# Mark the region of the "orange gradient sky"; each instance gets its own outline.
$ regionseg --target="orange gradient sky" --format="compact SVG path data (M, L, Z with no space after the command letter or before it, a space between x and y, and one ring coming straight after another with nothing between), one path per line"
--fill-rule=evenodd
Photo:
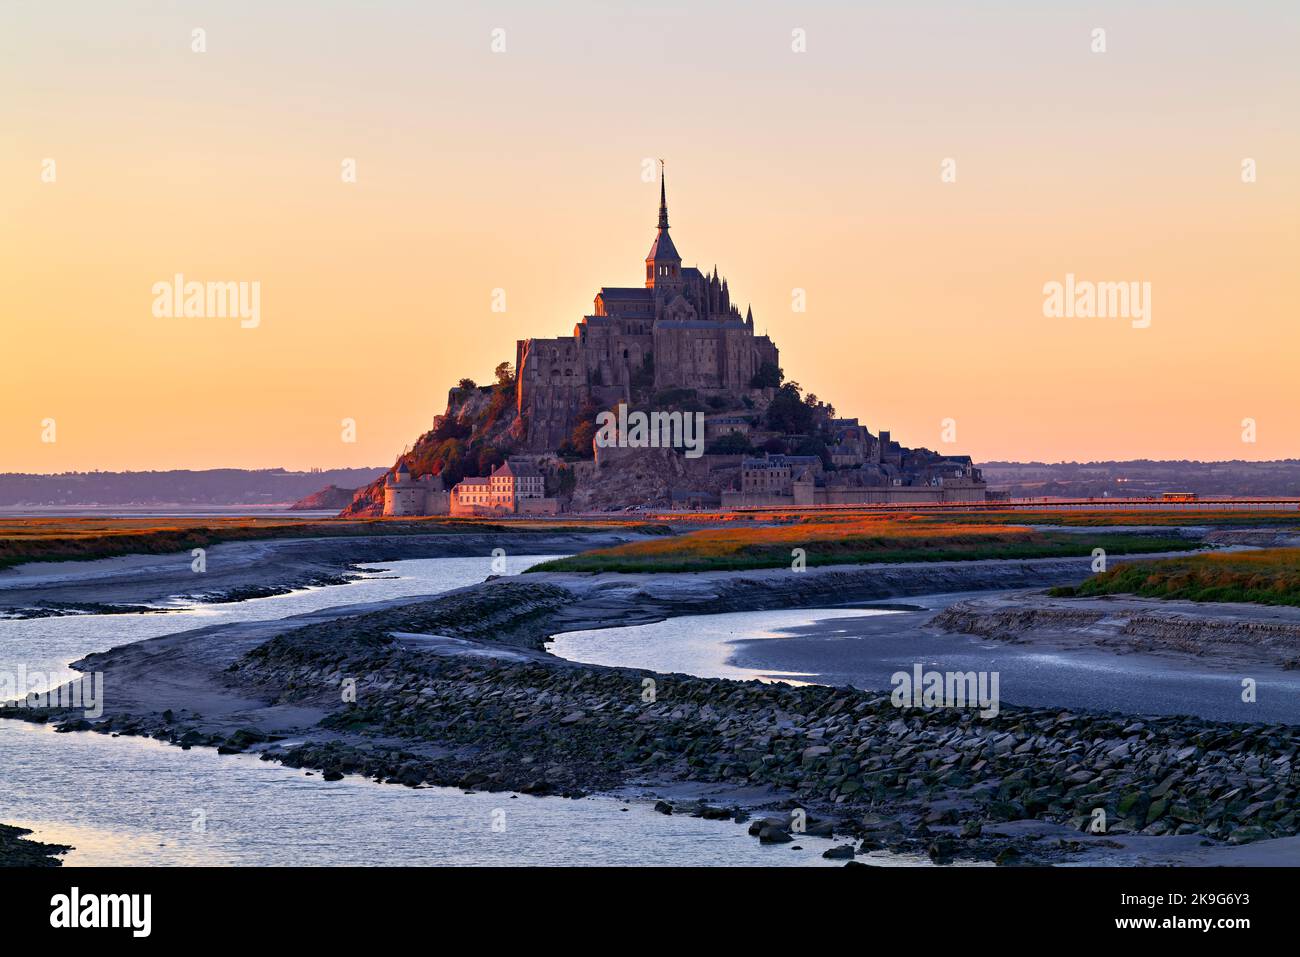
M722 267L733 293L777 343L787 376L899 441L991 459L1271 458L1300 456L1300 7L1293 3L496 3L5 3L0 11L0 94L7 144L0 154L0 471L384 465L427 428L462 375L484 383L521 337L567 335L601 285L638 285L656 217L657 185L642 179L643 158L666 157L673 238L686 263ZM1045 319L1042 286L1069 273L1086 280L1150 282L1153 311L1150 329L1119 319ZM179 272L189 279L260 282L261 325L242 330L237 319L154 318L152 285ZM940 445L943 419L957 420L957 444ZM1106 53L1090 52L1092 28L1106 29ZM940 182L941 161L956 159L957 182ZM806 289L807 312L791 311L791 289ZM1258 182L1240 181L1245 157L1257 161ZM343 159L356 158L358 182L342 182ZM342 442L341 419L357 421L357 442ZM807 30L807 53L791 51L793 29ZM1257 443L1242 442L1242 419L1257 421ZM206 30L207 53L191 51L193 28ZM507 312L491 312L493 288L505 289ZM505 53L491 52L492 29L505 29ZM55 419L57 442L41 442L44 419ZM56 182L42 182L44 160L55 160Z

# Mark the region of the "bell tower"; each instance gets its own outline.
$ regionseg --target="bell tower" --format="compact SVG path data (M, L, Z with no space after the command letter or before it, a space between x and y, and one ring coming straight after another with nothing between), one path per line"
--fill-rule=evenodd
M666 197L664 163L661 159L661 196L656 237L645 260L646 268L645 286L649 289L661 288L665 286L678 286L681 278L681 258L677 251L669 234L669 224Z

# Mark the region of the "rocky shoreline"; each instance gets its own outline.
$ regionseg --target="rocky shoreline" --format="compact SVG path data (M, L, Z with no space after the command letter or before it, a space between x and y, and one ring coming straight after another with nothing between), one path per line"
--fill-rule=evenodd
M58 856L72 849L68 846L41 843L26 837L32 833L30 829L0 824L0 867L58 867L63 863Z
M277 596L308 588L342 585L369 576L354 564L348 574L303 574L292 580L283 580L276 584L238 586L224 589L204 590L166 596L170 601L188 601L203 604L231 604L253 599ZM178 609L148 605L112 604L89 602L43 601L33 606L6 608L0 615L5 620L22 620L80 615L166 614Z
M54 714L60 729L147 735L185 747L214 746L228 753L247 751L333 777L356 774L392 783L569 796L632 786L667 798L660 809L740 820L759 812L755 837L776 842L815 830L852 839L857 853L879 850L927 854L938 862L967 859L1029 864L1064 860L1128 835L1194 837L1204 841L1239 844L1298 834L1296 761L1300 729L1285 725L1226 724L1181 717L1136 718L1122 715L1004 706L996 718L983 719L970 709L896 708L885 694L841 688L731 681L573 664L538 651L548 634L601 621L628 623L625 606L659 617L726 607L790 607L788 587L809 605L824 603L827 590L843 602L933 591L912 569L866 568L774 577L764 592L762 576L660 576L653 583L595 576L530 576L489 582L428 600L297 627L290 622L206 675L231 700L256 703L282 720L264 721L248 708L205 714L181 707L131 713L107 711L102 722ZM174 642L161 654L147 653L152 640L83 659L78 668L104 671L112 680L147 684L163 658L182 669L187 648ZM1072 836L1051 841L1039 833L1008 837L1002 827L1016 821L1056 826ZM707 783L720 797L705 803L671 801L673 790L685 783ZM1047 563L1006 563L1039 568L999 570L1004 580L1034 571L1054 573ZM6 707L0 716L50 721L51 714ZM762 801L726 799L727 789L767 795ZM964 584L992 574L990 569L968 568ZM1091 831L1103 814L1105 833Z

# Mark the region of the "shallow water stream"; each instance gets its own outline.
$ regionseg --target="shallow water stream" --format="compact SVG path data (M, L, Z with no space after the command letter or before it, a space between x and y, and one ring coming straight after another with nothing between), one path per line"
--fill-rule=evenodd
M13 720L0 720L0 821L34 829L36 839L75 846L65 858L66 865L327 864L565 864L672 865L754 864L784 866L826 863L819 856L830 842L810 838L803 850L762 846L735 823L654 814L647 803L600 796L573 800L384 785L352 777L333 782L248 755L221 756L208 747L186 751L148 739L86 733L63 733ZM491 571L490 558L447 558L398 561L376 566L367 580L231 604L195 606L170 614L79 616L0 622L0 669L72 675L66 665L90 652L150 637L230 621L267 620L341 604L437 593L483 580ZM507 571L513 574L552 556L510 558Z

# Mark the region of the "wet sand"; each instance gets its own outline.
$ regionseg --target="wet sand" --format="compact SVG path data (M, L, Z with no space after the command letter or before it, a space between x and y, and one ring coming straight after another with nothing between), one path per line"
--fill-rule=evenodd
M459 589L431 601L414 598L322 610L286 620L230 624L153 638L87 657L76 667L104 672L113 693L97 730L271 753L286 762L378 776L402 783L479 782L479 787L587 790L634 783L666 792L692 778L691 763L670 750L634 768L608 751L607 742L637 729L618 716L634 705L614 703L641 680L625 673L563 662L539 650L549 636L562 631L646 622L699 613L772 608L847 606L927 594L925 611L883 616L853 635L837 623L811 626L779 641L741 642L735 660L749 667L815 672L823 682L878 687L896 660L917 661L919 649L950 641L943 654L972 653L988 667L991 642L925 628L933 613L973 591L1021 589L1079 581L1088 573L1088 558L1029 561L928 563L682 575L531 574ZM514 733L491 716L496 693L472 699L488 709L461 726L442 724L460 695L494 688L526 704L527 726L554 738L549 745L573 757L527 774ZM121 598L124 579L137 595L161 593L153 558L70 582L54 575L41 582L25 578L24 587ZM804 756L807 772L755 773L788 802L795 789L829 789L830 799L808 792L801 800L820 808L834 807L839 780L825 758ZM708 702L753 686L694 682L670 677L664 680L694 701L680 716L711 729ZM740 718L723 737L772 722L783 729L785 692L771 688L743 692L754 718ZM897 794L896 847L924 852L924 838L910 829L926 821L909 786ZM385 703L349 719L338 695L338 678L352 674ZM1059 709L1059 695L1083 684L1036 686L1018 676L1003 690L1009 700L1032 701L1038 692ZM231 556L232 575L264 579L256 543L241 543L242 554ZM805 688L818 709L854 701L878 709L881 699ZM1117 748L1124 723L1098 719L1092 745ZM970 731L1000 756L1008 733L993 726ZM1170 756L1197 726L1182 724L1164 729ZM574 547L574 542L545 536L531 539L543 553ZM312 561L342 561L335 542L304 544L330 549ZM949 719L922 713L912 734L930 734L928 722ZM1110 698L1084 695L1080 707L1110 708ZM986 853L997 843L975 836L969 853ZM796 715L794 734L813 727L814 717ZM678 711L666 703L656 721L678 721ZM1090 853L1083 845L1038 859ZM1055 712L1036 711L1033 720L1051 723ZM1116 711L1145 714L1129 700ZM1023 841L1025 854L1042 838L1030 836ZM383 740L409 754L375 748ZM854 733L877 734L869 721ZM292 735L292 749L274 741ZM526 691L535 681L551 691ZM448 547L473 547L462 539Z
M1002 701L1030 707L1053 706L1140 715L1190 715L1217 721L1300 724L1300 671L1288 669L1275 658L1250 654L1238 643L1203 648L1194 637L1184 637L1177 646L1162 647L1141 636L1113 643L1107 630L1088 625L1037 627L1031 622L1017 623L1013 638L965 632L959 626L968 619L953 610L970 609L1000 610L1063 605L1068 612L1074 600L1050 600L1037 591L990 595L966 593L927 596L913 600L924 609L879 617L819 620L785 630L778 639L739 640L731 644L731 665L760 674L801 674L801 680L888 691L893 673L910 670L916 662L939 671L999 672ZM1300 622L1300 609L1242 608L1205 610L1204 618L1195 618L1196 608L1162 608L1157 600L1106 601L1108 628L1123 631L1124 615L1156 621L1170 619L1179 624L1210 621ZM1243 701L1241 680L1247 676L1256 682L1256 701Z

